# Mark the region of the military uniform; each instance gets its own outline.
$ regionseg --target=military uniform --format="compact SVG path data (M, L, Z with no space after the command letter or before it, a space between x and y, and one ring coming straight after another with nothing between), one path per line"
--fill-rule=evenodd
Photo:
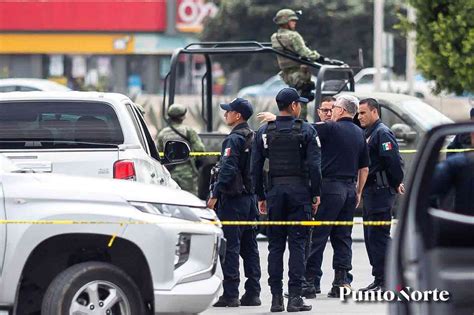
M268 212L269 221L303 221L311 219L311 206L313 198L320 195L321 176L320 169L321 154L316 130L307 123L290 116L278 116L275 121L261 127L257 133L252 156L252 176L255 182L256 193L259 200L266 200ZM302 281L304 275L305 261L305 245L308 234L305 226L270 226L268 230L269 246L268 263L269 283L273 297L271 311L283 311L282 297L283 289L283 257L288 239L290 253L288 270L289 272L289 280L288 284L289 294L288 311L310 310L311 306L304 305L301 299ZM269 163L269 186L265 194L263 183L263 167L266 158ZM295 89L283 89L277 96L277 102L283 90L292 90L299 97ZM294 300L296 306L294 310L290 310L290 305Z
M399 152L398 144L392 131L378 119L372 126L366 128L365 133L369 149L369 173L366 184L363 191L363 221L391 221L391 210L393 206L397 189L402 182L404 174L403 171L403 162ZM364 237L370 263L372 267L372 274L375 278L375 282L368 287L363 289L370 289L371 286L378 287L384 287L385 258L390 237L390 226L364 226Z
M258 213L256 200L250 176L250 167L251 149L254 137L254 133L246 122L236 125L223 142L221 151L220 168L216 182L212 189L211 198L217 198L217 215L221 221L256 221ZM225 225L223 230L226 241L226 255L222 267L224 277L223 284L224 293L214 307L238 306L240 276L239 269L239 256L243 258L245 275L247 279L245 283L245 293L240 301L241 305L254 306L261 304L259 297L261 289L259 282L261 276L258 246L256 239L256 229L251 226L233 226ZM222 104L221 109L239 111L244 105L250 114L242 114L246 120L250 117L253 111L247 100L237 99L229 104ZM238 103L237 108L232 107Z
M303 97L310 97L310 93L315 87L314 82L311 81L311 71L307 66L287 58L277 55L277 60L281 71L280 75L283 81L290 86L298 90ZM317 51L309 49L306 45L302 36L296 31L280 27L271 37L271 43L273 48L291 54L307 58L310 60L315 61L321 57ZM294 10L284 9L277 12L274 22L280 26L287 23L292 20L299 20ZM306 120L307 112L307 106L303 103L300 118Z
M368 149L362 129L354 124L352 118L344 117L335 122L318 123L314 125L320 137L322 146L322 173L323 183L321 197L321 204L315 217L316 221L353 221L357 200L356 184L359 170L369 166ZM330 296L335 298L339 293L339 286L348 285L352 280L349 272L352 268L352 249L351 226L322 226L314 229L312 237L312 245L306 268L306 277L307 281L319 288L319 279L321 275L321 269L323 254L329 235L334 250L333 265L335 276Z
M166 127L159 132L157 139L158 151L163 152L166 141L177 140L186 141L190 147L192 152L201 152L205 151L204 145L195 130L178 122L171 122L171 127ZM188 162L175 165L170 172L172 177L182 189L190 192L196 195L197 193L197 171L195 165L195 159L191 158ZM183 105L173 104L168 111L168 115L171 117L179 117L186 114L186 109ZM176 129L180 134L176 133Z

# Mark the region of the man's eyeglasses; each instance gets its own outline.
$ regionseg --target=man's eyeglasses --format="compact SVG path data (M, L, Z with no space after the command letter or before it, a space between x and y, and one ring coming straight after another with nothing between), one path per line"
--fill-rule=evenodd
M325 108L321 109L318 110L325 114L329 113L330 111L332 114L332 109L328 109Z

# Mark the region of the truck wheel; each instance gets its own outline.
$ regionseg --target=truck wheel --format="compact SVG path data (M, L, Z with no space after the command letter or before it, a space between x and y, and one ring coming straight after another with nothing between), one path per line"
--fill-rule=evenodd
M63 315L96 314L111 315L122 314L131 315L140 314L145 314L144 303L138 288L134 282L125 272L111 264L100 262L87 262L76 264L62 272L51 282L43 298L41 314L46 315Z

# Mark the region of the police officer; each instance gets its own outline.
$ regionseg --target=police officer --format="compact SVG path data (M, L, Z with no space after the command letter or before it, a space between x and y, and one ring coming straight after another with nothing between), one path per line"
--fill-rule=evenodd
M369 149L369 173L366 184L363 191L363 221L391 221L391 210L393 206L396 193L404 194L404 188L402 182L404 176L403 169L403 162L399 152L398 144L394 135L390 129L380 121L379 115L380 107L377 100L371 98L360 100L359 113L358 118L362 127L365 128L365 134ZM390 239L390 226L368 226L364 225L364 237L367 251L372 269L372 274L375 278L375 281L360 291L379 290L384 289L385 280L384 282L385 260L388 243Z
M168 115L170 119L170 126L166 127L160 131L157 138L158 150L163 152L166 141L177 140L186 141L193 152L199 152L206 151L202 141L195 130L187 126L183 125L187 110L186 107L180 104L172 104L168 110ZM195 160L193 159L185 163L174 165L170 172L172 177L182 189L197 195L197 170L195 164Z
M367 178L369 161L368 150L362 129L353 123L353 118L357 112L359 102L356 97L349 95L342 95L337 98L332 111L332 121L322 122L314 124L321 140L322 150L322 175L323 181L321 199L321 205L315 217L316 221L353 221L355 209L359 203L364 185ZM352 258L351 241L352 226L336 226L318 226L313 231L311 248L306 267L306 280L310 285L304 294L316 293L319 283L323 254L329 235L334 249L333 264L335 275L331 290L327 297L339 297L339 287L350 287L352 276L348 273L352 268L351 262Z
M320 198L321 175L320 170L321 153L317 133L313 127L297 118L301 111L301 103L308 102L306 98L300 97L295 88L284 88L276 95L276 100L280 113L276 120L263 126L258 130L252 154L252 172L259 204L260 213L266 213L268 207L268 216L270 221L302 221L310 219L312 210L316 211ZM284 310L283 299L283 257L288 239L290 254L288 267L289 273L289 298L287 308L288 312L305 311L311 310L311 306L304 303L301 294L305 263L305 244L307 236L307 228L300 226L270 226L268 233L269 242L268 269L272 298L271 312L280 312ZM269 161L269 186L265 194L263 183L263 169L265 158Z
M246 99L238 98L227 104L220 104L221 108L225 111L225 122L233 128L231 132L225 139L222 145L220 168L217 178L208 201L208 207L214 209L217 202L217 215L221 221L255 221L257 216L257 204L250 177L250 170L251 148L253 143L254 135L247 122L253 113L252 105ZM223 283L224 293L213 306L218 307L258 306L262 304L259 297L261 289L259 282L261 276L259 256L255 230L252 226L227 226L223 227L224 235L227 241L225 260L222 265L224 278ZM239 301L239 285L240 281L239 266L239 255L243 258L245 276L247 280L245 284L245 293Z
M447 157L447 159L441 162L436 166L433 178L432 198L433 196L436 200L436 204L433 206L440 208L439 204L442 199L447 196L450 191L454 188L454 205L453 212L471 216L474 214L474 152L464 152Z
M296 24L299 19L297 13L290 9L282 9L277 12L273 20L279 27L277 31L271 37L271 42L273 48L298 57L303 57L312 61L316 61L320 63L330 63L340 65L345 64L337 60L331 60L319 54L316 50L312 50L307 47L302 36L296 30ZM283 81L291 87L293 87L299 91L302 97L308 98L311 102L314 98L312 91L315 87L315 83L311 79L311 72L307 65L302 64L287 58L277 55L278 64L281 71L280 75ZM301 119L306 119L307 113L307 108L306 104L302 104L302 108Z

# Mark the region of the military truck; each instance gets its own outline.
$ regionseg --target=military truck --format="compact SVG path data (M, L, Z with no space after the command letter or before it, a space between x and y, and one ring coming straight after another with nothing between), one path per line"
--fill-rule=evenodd
M165 78L161 112L164 117L168 107L176 101L176 96L179 65L182 55L200 55L204 57L206 70L202 76L201 81L200 117L204 125L204 130L200 135L208 151L220 151L222 142L228 131L224 126L218 124L219 106L218 98L213 95L212 84L213 84L212 67L213 58L220 55L220 60L224 60L223 56L234 57L238 55L251 56L263 54L275 56L279 55L307 66L317 74L314 104L319 104L323 96L339 94L342 90L354 91L354 69L346 65L342 66L321 64L289 53L272 48L270 43L264 43L253 41L231 42L205 42L193 43L175 51L171 57L170 70ZM208 197L210 170L217 160L219 156L207 156L199 160L198 195L202 200ZM255 112L264 111L276 111L272 97L256 104L258 100L251 100L255 107ZM314 105L308 108L310 120L316 121L317 117ZM257 129L259 125L255 118L249 121L252 128ZM275 71L279 70L275 62ZM169 120L165 116L165 121Z

